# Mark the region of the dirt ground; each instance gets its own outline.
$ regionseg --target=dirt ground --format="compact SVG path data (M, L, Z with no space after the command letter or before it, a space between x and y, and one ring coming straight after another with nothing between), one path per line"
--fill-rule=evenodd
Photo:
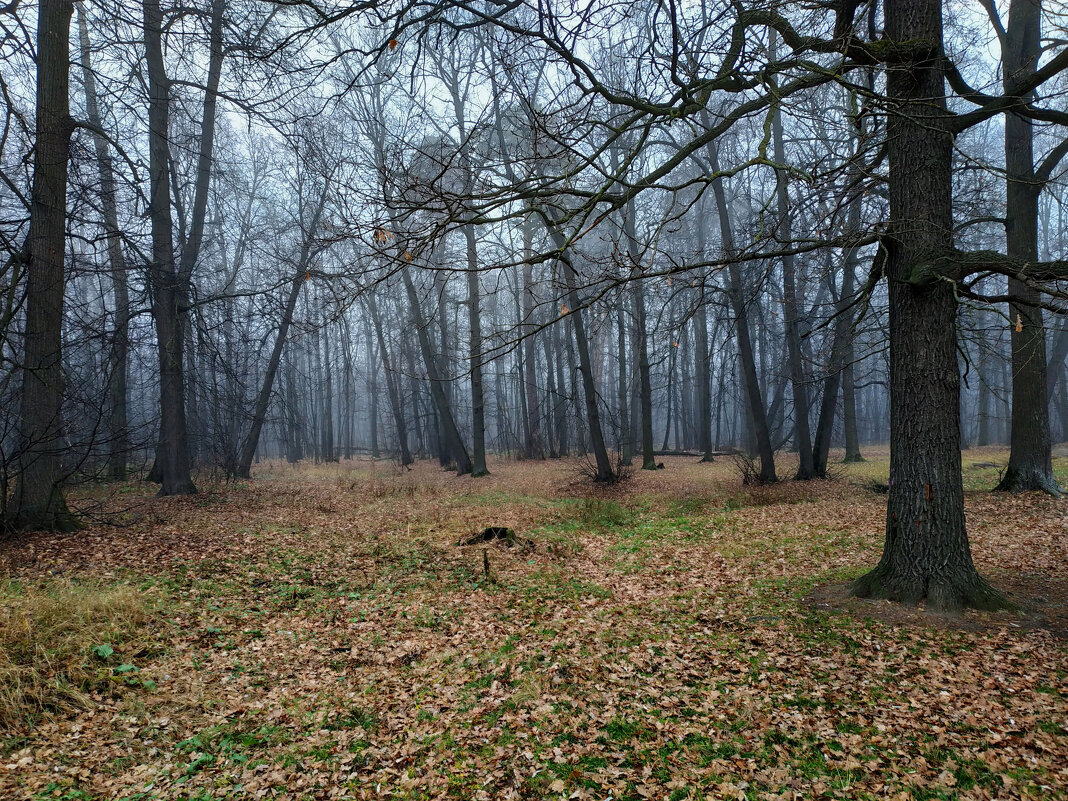
M0 798L128 799L289 798L670 798L1068 798L1068 503L1041 496L990 494L1006 454L993 448L963 455L972 551L981 572L1022 606L1019 612L941 618L893 604L849 599L844 586L878 561L886 497L873 489L889 471L886 450L867 449L865 464L843 466L836 480L743 488L727 459L704 465L689 457L664 457L665 468L598 491L582 479L578 462L494 462L486 479L459 478L427 462L404 471L387 462L362 460L326 465L259 464L248 484L208 484L193 498L154 499L151 485L80 488L73 500L96 521L75 535L37 535L0 547L7 626L32 625L29 598L134 590L144 616L80 652L83 686L62 694L63 674L44 677L57 686L55 701L4 728L0 742ZM535 545L457 545L486 526L508 526ZM107 622L83 615L84 632ZM1060 457L1056 469L1068 481L1068 458ZM784 454L779 475L792 474Z

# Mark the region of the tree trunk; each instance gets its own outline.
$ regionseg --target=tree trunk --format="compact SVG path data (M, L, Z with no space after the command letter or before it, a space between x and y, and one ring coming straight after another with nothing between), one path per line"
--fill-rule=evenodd
M127 269L122 248L122 233L118 226L116 191L113 162L108 142L98 130L92 132L100 187L100 200L115 306L115 318L109 351L107 382L108 474L112 480L121 481L127 477L127 462L130 450L127 417L127 397L130 311ZM88 27L82 4L78 3L78 18L83 80L88 121L97 129L103 129L96 90L95 75L92 68Z
M331 355L329 325L323 328L323 366L325 382L322 423L322 442L323 460L328 463L337 461L335 446L333 396L333 367Z
M483 380L481 315L479 302L480 288L477 248L473 224L467 223L463 229L466 242L468 297L469 342L472 400L472 477L481 477L489 474L486 459L485 432L485 406Z
M412 464L413 460L409 451L407 431L403 407L397 382L397 378L392 368L386 343L382 324L376 300L373 294L366 295L366 302L371 318L378 344L391 409L398 438L402 467Z
M855 387L855 369L856 363L854 346L850 338L845 349L845 362L842 379L843 417L844 445L845 451L843 463L860 463L865 461L861 453L857 417L857 397Z
M666 412L664 432L661 451L668 451L668 444L671 431L672 420L674 408L674 386L675 366L677 350L673 341L671 340L667 366L666 405Z
M340 318L343 338L341 345L343 360L342 421L340 436L342 455L345 460L352 460L354 453L355 408L354 361L358 356L354 354L353 338L347 310ZM377 420L377 373L373 371L371 385L371 400L370 428L372 457L377 458L379 454ZM369 346L368 361L372 364L373 350L369 326L366 331L366 340Z
M1058 383L1062 380L1063 374L1062 368L1065 364L1068 357L1068 316L1062 320L1053 338L1048 365L1047 398L1047 403L1052 403ZM1068 439L1068 432L1062 431L1062 437Z
M1039 291L1014 277L1008 277L1008 294L1020 300L1010 304L1012 379L1012 401L1009 463L997 490L1008 491L1040 490L1060 498L1062 493L1052 471L1052 445L1049 427L1049 407L1046 401L1047 363L1045 332ZM1033 262L1038 260L1038 204L1041 185L1036 182L1033 157L1032 121L1010 110L1005 114L1004 141L1006 164L1006 240L1008 257L1024 262ZM1003 57L1003 81L1006 88L1035 72L1041 50L1040 39L1041 0L1011 0Z
M534 318L535 294L532 259L533 255L533 231L532 220L528 217L522 222L524 263L522 269L523 279L522 302L524 328L523 329L523 381L527 412L528 427L526 432L525 449L526 457L532 459L542 459L545 457L541 424L541 414L538 398L536 363L537 359L536 342L536 322Z
M632 301L634 306L635 320L634 341L638 359L642 460L642 470L656 470L655 451L652 416L652 388L645 300L636 232L634 203L630 202L627 206L623 232L626 240L627 252L630 260Z
M795 476L795 480L809 480L816 476L810 430L808 389L805 382L800 333L799 306L797 299L795 258L791 253L782 257L785 337L794 410L794 443L799 456L799 466ZM778 210L778 237L781 242L793 242L792 221L785 167L786 161L780 107L775 110L772 120L773 148L775 163L780 166L776 171L776 195ZM774 60L777 38L772 31L771 53Z
M556 458L567 455L567 425L563 397L564 378L558 357L559 351L559 327L554 324L543 338L547 369L547 398L548 402L547 416L551 414L550 456Z
M1060 365L1055 369L1060 373L1062 378L1060 382L1060 396L1059 411L1062 441L1068 441L1068 366Z
M409 267L405 265L400 270L407 294L420 348L422 352L429 380L431 395L437 412L443 443L454 461L458 475L471 474L473 467L471 460L457 427L445 389L443 376L439 374L437 360L431 346L426 322L423 318L417 293L411 276Z
M63 450L62 425L63 378L62 369L62 337L65 278L67 174L73 123L69 111L69 34L73 6L70 0L41 0L38 13L36 127L26 294L26 314L21 402L19 470L9 511L12 528L72 531L79 526L67 507L60 486L63 476L60 454Z
M161 484L160 495L193 494L196 490L190 475L190 460L185 412L184 339L181 322L184 313L181 300L184 295L179 276L175 268L171 208L169 164L169 80L166 74L162 48L163 19L158 0L143 0L145 46L149 85L149 165L150 181L149 214L152 232L152 254L149 272L152 294L160 370L160 436L156 459Z
M735 329L739 360L743 371L745 393L747 400L752 433L755 437L760 463L759 479L761 483L772 483L778 480L775 469L774 454L763 397L760 388L750 331L746 304L743 292L743 281L740 265L732 262L728 270L730 285L728 290L735 321ZM728 256L735 252L723 182L721 178L713 182L713 192L717 207L723 252ZM711 167L716 174L720 172L718 152L713 143L708 146Z
M578 368L581 378L586 407L586 420L595 462L594 480L598 482L611 482L618 478L609 458L600 421L599 402L595 385L589 350L589 341L580 307L580 301L577 290L577 277L570 261L570 254L565 253L561 259L563 265L568 301L571 309L568 315L571 319L578 358ZM558 245L563 246L562 236L554 235Z
M816 431L813 462L816 477L826 478L829 454L840 387L848 370L852 380L851 364L846 361L851 350L853 315L849 309L853 299L856 259L856 248L849 248L843 261L843 274L841 290L835 308L836 315L833 326L831 352ZM859 196L850 202L849 215L849 229L854 232L860 224ZM856 438L855 413L852 417L852 434ZM850 398L854 398L851 387Z
M988 382L989 363L988 342L985 327L985 321L981 315L979 318L977 370L978 390L977 404L978 408L978 426L976 442L977 446L985 446L990 444L990 392Z
M890 221L886 241L888 251L891 462L884 555L875 569L853 583L853 594L914 603L925 601L932 611L953 611L965 606L996 609L1008 603L980 577L973 564L965 524L958 417L959 377L956 348L957 302L953 286L947 281L912 283L912 268L935 254L945 254L953 245L951 160L952 136L948 131L943 72L941 3L937 0L902 0L886 5L886 37L890 45L909 49L918 56L914 63L892 67L887 74Z
M694 318L695 332L695 367L697 387L695 409L697 417L697 445L702 454L701 462L713 462L711 378L708 333L708 319L703 286L698 296L696 313Z
M287 367L285 381L286 398L285 402L286 442L286 459L288 463L298 463L303 457L303 438L298 396L296 385L295 366L291 355L287 360Z
M632 442L630 434L629 385L629 378L627 366L627 345L625 315L625 298L624 291L620 289L616 304L617 345L618 355L617 363L618 373L617 381L618 405L620 452L621 463L626 466L630 466L632 462Z
M292 280L272 350L254 408L250 430L243 443L236 471L237 477L248 478L268 409L282 353L293 319L302 286L307 279L312 246L329 191L325 187L315 208L303 241L297 267Z

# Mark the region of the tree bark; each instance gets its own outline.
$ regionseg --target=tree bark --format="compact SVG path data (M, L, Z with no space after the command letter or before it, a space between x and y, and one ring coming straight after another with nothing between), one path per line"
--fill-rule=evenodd
M730 284L728 291L735 321L735 330L739 361L742 366L751 430L755 438L760 461L759 482L772 484L778 480L775 469L774 454L763 397L761 392L749 326L748 313L744 296L743 279L740 266L732 261L728 271ZM716 203L723 251L728 257L735 251L722 177L713 182L713 192ZM711 167L716 174L720 172L717 147L711 143L708 149Z
M391 409L398 438L402 467L412 464L413 460L409 450L407 431L403 407L397 382L390 360L376 299L373 294L368 294L365 299L371 318L378 344Z
M632 464L632 447L630 420L629 397L630 392L627 356L627 344L625 314L625 290L620 289L617 298L616 304L617 349L618 353L617 366L617 382L620 455L622 465L628 466Z
M169 164L169 100L170 83L166 73L162 47L163 18L158 0L143 0L144 31L149 90L149 166L150 182L149 211L152 233L152 255L149 269L160 370L160 436L156 464L161 484L160 495L194 494L196 490L190 475L190 460L185 410L184 347L182 299L185 295L174 260Z
M634 203L627 204L623 231L630 261L632 302L634 307L634 346L637 353L639 380L640 428L643 470L656 470L655 451L652 416L652 388L645 299L636 235Z
M1011 276L1008 280L1008 293L1020 300L1009 305L1011 333L1012 397L1009 464L996 490L1007 491L1040 490L1060 498L1062 491L1052 471L1052 445L1046 396L1047 370L1046 340L1039 291ZM1037 182L1034 167L1032 121L1010 110L1005 114L1004 139L1006 166L1006 232L1007 256L1021 261L1034 262L1038 259L1038 210L1041 184ZM1040 37L1041 0L1011 0L1005 36L1003 59L1003 81L1006 88L1034 73L1041 50Z
M113 481L123 481L127 476L127 462L130 448L127 415L127 399L130 310L127 269L122 247L122 233L118 226L116 190L113 162L108 142L100 132L103 126L92 65L88 27L82 3L78 3L79 36L87 117L96 130L92 134L100 187L100 199L108 259L115 305L114 322L108 357L107 391L108 475Z
M458 475L470 474L474 468L457 426L445 389L443 376L439 373L437 361L431 345L427 323L423 317L417 293L408 266L404 265L400 270L408 298L420 348L422 352L430 386L431 395L437 412L443 443L455 462L456 471Z
M843 274L841 290L835 308L836 315L833 326L831 352L816 431L813 461L816 477L826 478L829 453L832 437L835 413L838 405L839 389L847 370L851 365L845 362L851 347L853 316L849 309L853 302L856 256L856 248L849 248L843 261ZM855 230L855 225L859 225L859 197L850 202L849 218L851 230ZM856 434L854 414L853 421L853 434Z
M522 226L524 260L522 268L523 282L522 299L523 321L523 380L528 422L524 449L526 457L532 459L543 459L545 455L543 441L536 369L537 354L535 337L536 325L534 314L536 288L533 276L533 230L532 221L529 216L524 219Z
M73 8L71 0L41 0L38 12L36 126L26 289L26 314L21 396L20 445L16 482L9 512L12 529L73 531L79 525L68 509L61 490L63 438L62 405L64 389L62 366L62 340L65 276L67 175L73 123L69 113L70 25Z
M959 380L956 329L957 302L953 287L946 281L911 283L912 268L934 254L946 253L953 245L951 160L952 142L945 100L941 3L937 0L899 0L886 6L886 36L889 43L913 49L914 61L887 70L890 223L886 238L889 291L891 467L884 552L877 567L853 583L853 593L862 597L879 597L909 603L925 602L932 611L954 611L963 607L1000 608L1008 602L980 577L973 564L965 524L958 418Z
M468 296L469 346L472 401L472 477L481 477L489 474L486 459L485 430L485 404L483 380L482 350L483 346L479 297L480 293L477 248L473 224L467 223L463 229L466 243Z

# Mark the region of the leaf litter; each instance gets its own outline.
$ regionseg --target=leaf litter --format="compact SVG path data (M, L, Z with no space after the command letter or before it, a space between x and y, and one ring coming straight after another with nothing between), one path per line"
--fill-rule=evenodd
M667 470L641 474L608 492L591 492L568 463L496 463L486 479L455 478L422 463L409 473L362 461L325 466L269 465L249 485L220 485L189 499L123 498L123 526L96 525L74 535L36 535L3 551L11 582L79 581L134 589L155 599L146 628L160 646L125 665L137 679L88 690L89 705L59 709L6 734L0 764L0 798L473 798L753 798L1057 798L1068 789L1068 672L1064 620L1068 519L1062 505L1040 497L967 494L973 548L978 567L1028 608L1019 614L967 614L950 622L884 603L848 602L840 588L878 559L886 500L861 485L872 464L841 480L742 489L727 466L667 456ZM534 549L456 547L491 524L535 541Z

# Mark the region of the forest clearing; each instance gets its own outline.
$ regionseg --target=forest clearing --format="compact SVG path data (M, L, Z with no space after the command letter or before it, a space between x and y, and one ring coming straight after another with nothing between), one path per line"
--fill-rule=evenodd
M575 461L493 462L488 478L457 477L424 460L409 471L367 459L327 465L263 464L251 483L202 484L199 495L151 500L155 487L137 483L71 494L72 507L109 520L72 535L41 533L4 545L2 707L4 736L0 788L3 798L753 798L1057 798L1068 792L1068 519L1061 503L1045 495L990 493L1006 451L986 447L963 452L966 506L976 566L1023 610L941 617L886 601L844 600L843 586L879 560L885 526L887 451L871 449L866 463L842 466L837 480L743 487L729 459L662 458L666 467L606 488L590 484ZM491 524L511 527L534 547L458 546L457 542ZM1068 480L1068 455L1058 452L1053 469Z
M1061 0L0 0L0 801L276 799L893 799L1068 799L1068 19Z

